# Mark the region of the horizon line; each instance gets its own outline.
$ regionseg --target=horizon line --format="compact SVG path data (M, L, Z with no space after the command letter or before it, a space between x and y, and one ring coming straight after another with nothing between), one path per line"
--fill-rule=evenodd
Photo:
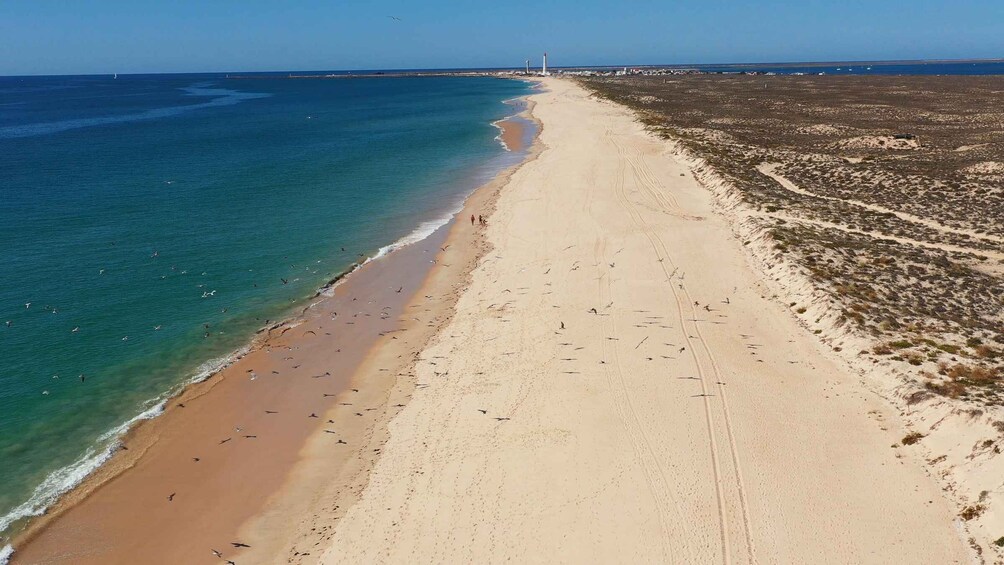
M852 60L806 61L732 62L728 63L648 63L597 65L574 65L550 66L554 69L601 69L631 67L663 67L667 68L726 67L791 66L829 66L841 64L855 64L884 65L907 64L972 63L997 63L1004 62L1004 58L986 58L928 59ZM371 69L358 68L354 69L288 69L254 70L140 72L128 72L29 74L0 75L1 78L50 77L86 77L116 75L130 76L259 73L360 73L389 72L394 73L423 72L502 71L523 69L524 65L510 67L496 66L481 67L401 68Z

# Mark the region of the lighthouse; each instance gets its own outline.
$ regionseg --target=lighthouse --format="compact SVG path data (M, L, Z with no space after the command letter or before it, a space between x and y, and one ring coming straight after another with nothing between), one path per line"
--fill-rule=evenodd
M543 55L542 70L542 76L548 76L547 67L547 54L545 51Z

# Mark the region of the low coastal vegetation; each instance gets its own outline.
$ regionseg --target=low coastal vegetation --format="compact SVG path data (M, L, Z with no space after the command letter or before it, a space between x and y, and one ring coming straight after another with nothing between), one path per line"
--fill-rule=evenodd
M929 393L989 405L1004 405L1004 140L998 134L1004 111L998 103L1004 77L886 77L736 76L630 77L582 79L593 91L635 109L649 128L678 142L737 189L752 221L763 227L783 259L796 265L828 298L848 331L869 337L875 345L859 353L880 362L905 363ZM809 309L803 304L794 311L803 316Z

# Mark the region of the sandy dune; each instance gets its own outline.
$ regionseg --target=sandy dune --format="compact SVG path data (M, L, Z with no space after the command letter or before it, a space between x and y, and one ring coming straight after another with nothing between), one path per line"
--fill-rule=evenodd
M359 501L346 513L322 559L326 563L393 562L952 563L969 561L947 501L918 463L892 447L903 435L892 412L802 329L786 307L770 299L705 188L622 108L592 98L571 82L547 79L548 91L534 96L545 151L514 174L489 222L488 237L495 247L476 268L451 321L422 353L415 396L390 424L390 437Z

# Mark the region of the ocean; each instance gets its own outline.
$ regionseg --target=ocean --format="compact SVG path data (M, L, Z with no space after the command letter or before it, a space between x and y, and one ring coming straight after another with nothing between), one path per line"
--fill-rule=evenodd
M212 372L226 357L243 347L264 323L287 317L325 284L357 263L424 236L447 221L471 190L522 157L501 147L494 122L516 111L506 101L530 93L530 83L484 77L289 79L274 76L236 80L220 75L0 77L0 419L0 531L9 533L29 516L38 513L102 461L131 421L155 416L166 396Z

